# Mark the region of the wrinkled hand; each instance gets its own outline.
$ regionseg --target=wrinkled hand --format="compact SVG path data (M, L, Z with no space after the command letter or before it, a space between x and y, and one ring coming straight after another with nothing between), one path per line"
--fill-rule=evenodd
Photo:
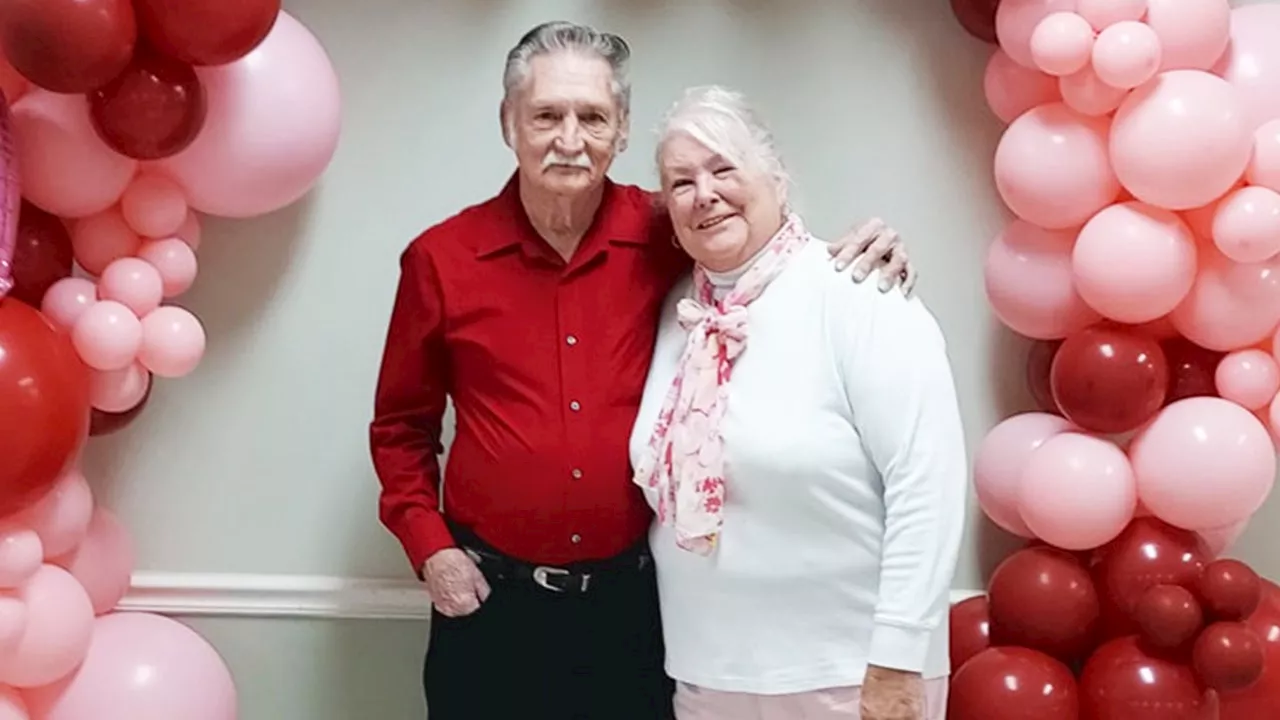
M876 217L830 244L829 252L835 258L837 270L843 270L853 264L853 279L861 283L877 268L881 270L880 290L885 293L900 283L904 294L909 297L913 292L917 279L917 271L910 262L906 250L898 233Z
M428 593L437 610L447 617L461 617L475 612L490 594L490 587L474 562L463 550L456 548L446 548L435 553L424 563L423 572Z
M860 708L861 720L925 720L924 693L923 683L920 674L872 666L867 671L862 688Z

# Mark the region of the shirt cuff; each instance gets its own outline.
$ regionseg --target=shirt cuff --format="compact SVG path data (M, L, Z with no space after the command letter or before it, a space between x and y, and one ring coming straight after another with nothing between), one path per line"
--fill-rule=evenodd
M923 672L933 634L931 630L909 628L877 622L874 627L872 633L868 663L875 666L908 672Z
M408 535L405 539L405 548L414 572L420 581L424 580L423 567L426 561L438 551L457 546L441 513L422 509L407 514L406 523Z

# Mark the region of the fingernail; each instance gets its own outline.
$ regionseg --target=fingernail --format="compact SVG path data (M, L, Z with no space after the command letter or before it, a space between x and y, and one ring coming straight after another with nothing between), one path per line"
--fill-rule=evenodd
M862 281L866 279L867 275L866 269L858 268L853 273L854 278L858 281Z
M842 271L848 267L848 262L844 260L837 259L835 266L838 271Z

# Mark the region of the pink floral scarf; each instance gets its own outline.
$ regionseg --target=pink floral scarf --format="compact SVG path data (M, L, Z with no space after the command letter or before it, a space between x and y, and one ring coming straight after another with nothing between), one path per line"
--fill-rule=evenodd
M724 496L724 450L720 427L727 405L727 386L736 360L745 349L748 335L748 307L783 270L799 249L811 239L799 217L792 213L745 273L720 301L714 301L712 284L703 268L695 267L693 297L683 298L677 307L680 326L689 332L687 343L644 456L637 468L633 482L656 493L658 522L674 527L678 547L708 556L715 547L721 527Z

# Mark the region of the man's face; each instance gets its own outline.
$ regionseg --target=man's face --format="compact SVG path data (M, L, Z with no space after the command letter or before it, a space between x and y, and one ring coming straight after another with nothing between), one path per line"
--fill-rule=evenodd
M530 64L530 73L523 87L512 94L504 113L507 142L515 150L523 181L555 194L572 195L596 188L603 182L615 155L624 145L627 129L627 120L611 91L612 71L606 60L575 52L559 52L534 57Z

